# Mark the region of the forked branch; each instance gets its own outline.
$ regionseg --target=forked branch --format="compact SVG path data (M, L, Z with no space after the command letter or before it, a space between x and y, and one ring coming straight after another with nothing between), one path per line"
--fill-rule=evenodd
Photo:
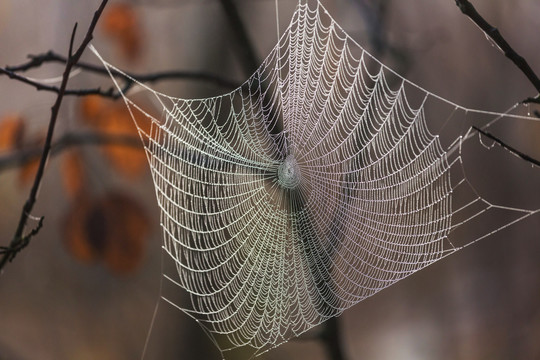
M540 80L536 74L525 59L515 51L501 34L497 28L493 26L485 20L468 0L455 0L456 4L459 8L461 12L470 18L486 35L504 54L508 58L518 67L540 94ZM523 101L525 103L533 102L540 103L540 96L531 97Z
M70 41L67 62L62 77L62 81L54 104L51 109L51 114L47 133L39 165L29 196L24 205L20 217L19 222L12 240L9 246L4 250L0 259L0 270L2 270L6 263L12 261L18 252L28 245L32 237L36 235L41 227L44 218L41 218L40 223L36 228L27 235L24 235L24 231L29 218L37 199L38 193L42 180L46 164L49 156L56 123L71 71L80 59L86 48L93 37L93 32L100 17L109 0L103 0L101 4L94 14L92 21L82 42L74 53L74 40L77 28L77 24L75 24Z
M518 67L536 89L540 93L540 80L524 58L515 51L501 34L497 28L493 26L485 20L468 0L455 0L456 4L464 15L469 17L504 54L508 58ZM473 129L496 143L510 152L524 160L529 162L540 167L539 161L507 144L497 137L473 125ZM535 97L530 97L522 101L522 103L540 103L540 94Z
M125 94L134 84L133 79L145 83L150 83L165 80L173 80L178 79L204 82L230 90L235 89L240 84L229 79L213 74L207 72L187 71L176 70L159 72L147 74L140 74L128 73L128 78L113 69L111 71L112 75L122 78L125 84L122 90ZM67 64L68 58L49 50L48 52L37 55L29 55L30 60L25 63L19 65L0 68L0 74L6 75L12 79L25 83L37 89L52 92L59 93L58 87L40 83L21 75L20 73L36 68L38 68L45 64L52 63ZM114 91L112 87L106 90L100 88L88 89L65 89L64 96L70 95L75 96L98 95L114 99L122 97L120 93ZM109 72L103 67L83 62L78 62L73 66L84 71L109 77Z
M473 125L472 128L484 136L490 139L503 148L522 159L535 165L540 167L540 162L532 157L522 152L507 144L495 136Z

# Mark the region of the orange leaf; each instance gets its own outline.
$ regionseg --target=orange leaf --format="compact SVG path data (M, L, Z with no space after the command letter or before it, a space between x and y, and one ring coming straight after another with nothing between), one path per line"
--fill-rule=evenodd
M110 135L130 135L138 139L138 131L131 114L123 102L113 102L115 101L94 97L89 97L81 101L81 113L84 120L91 126L100 131ZM143 174L146 168L146 156L142 146L139 148L135 148L122 144L117 145L109 145L105 146L101 149L110 162L113 167L124 175L130 178L134 178ZM145 134L149 134L151 125L151 121L143 114L139 112L136 108L132 108L133 116L135 116L137 124Z
M124 3L120 3L118 4L112 4L108 7L103 16L102 25L103 29L107 35L115 35L115 36L119 33L124 33L132 31L137 25L137 17L135 12L131 5Z
M110 145L103 148L105 154L115 169L130 178L139 176L146 170L146 155L142 148L135 148L122 145ZM129 112L125 106L121 106L110 110L104 118L104 129L108 134L125 135L132 135L138 138L138 132Z
M107 146L104 150L113 167L127 177L133 179L139 176L145 172L147 167L146 164L146 156L144 150L118 145Z
M110 108L108 108L106 112L103 113L101 120L101 128L109 134L114 134L133 135L137 135L137 129L135 125L127 108L122 104L112 104Z
M76 151L72 151L67 153L64 157L62 163L61 170L64 187L68 195L72 198L76 198L82 194L84 187L85 181L85 177L83 165L83 161L82 157L80 153Z
M90 95L82 98L80 105L81 112L82 116L86 123L94 127L100 127L100 118L102 114L110 104L107 104L105 100L101 97L97 95Z
M39 167L40 159L34 159L27 162L19 168L19 181L22 187L27 185L34 179L36 174Z
M17 115L8 115L0 119L0 151L5 150L11 150L21 147L25 131L25 123L23 118Z
M125 3L112 5L108 8L103 16L102 27L106 35L107 35L117 41L123 55L129 59L134 59L140 55L141 46L140 23L137 14L131 5Z

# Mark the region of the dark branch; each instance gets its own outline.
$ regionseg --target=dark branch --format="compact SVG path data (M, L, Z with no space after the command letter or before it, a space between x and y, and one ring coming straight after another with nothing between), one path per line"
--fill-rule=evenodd
M63 74L61 84L54 104L51 109L51 116L43 150L38 169L28 198L23 207L17 228L8 249L17 249L22 245L26 246L31 239L38 233L40 226L32 231L27 236L23 235L25 227L35 204L43 176L45 167L50 154L52 140L59 112L65 93L71 70L80 59L87 46L93 38L93 32L108 0L103 0L99 8L95 12L91 23L83 40L77 49L73 54L73 44L77 25L74 27L69 47L69 54ZM0 271L8 261L12 261L17 252L8 252L3 254L0 260Z
M330 359L335 360L344 360L346 358L342 349L340 328L339 325L339 317L332 317L325 322L323 331L320 335L322 340L325 345L330 358Z
M43 216L39 218L38 225L34 228L33 228L29 234L23 237L20 241L15 244L8 247L0 247L0 254L7 258L7 261L12 261L15 256L29 244L30 240L33 236L37 235L41 229L43 225L44 218Z
M529 80L540 94L540 80L524 58L521 56L514 50L500 33L498 29L490 24L481 16L470 2L466 0L455 0L456 4L460 9L462 13L469 17L500 49L504 54L508 58L518 67ZM530 98L525 101L531 102Z
M492 140L499 145L510 152L523 159L535 165L540 167L540 161L537 160L528 155L523 153L520 151L509 145L508 145L498 138L491 134L475 126L471 127L477 131L481 134Z
M524 100L523 102L524 104L528 104L533 103L540 104L540 95L535 96L537 97L530 97Z
M205 72L183 71L164 71L148 74L141 74L127 73L128 76L144 83L148 82L150 83L165 80L170 80L179 79L206 82L210 84L230 90L237 88L239 84L223 77ZM59 89L58 87L42 84L22 76L17 72L23 72L40 67L46 63L53 63L66 64L69 59L52 51L46 53L37 55L29 55L30 61L20 65L0 68L0 74L4 74L11 78L22 82L32 86L39 90L43 90L58 93ZM93 95L98 95L109 98L118 98L122 96L118 93L113 91L113 87L107 90L97 88L93 89L88 89L66 90L64 95L80 96ZM83 62L79 62L73 66L88 72L106 76L110 76L106 68ZM115 76L120 77L125 81L125 85L122 91L124 92L130 89L134 85L133 81L114 70L110 72Z
M238 12L238 9L232 0L221 0L221 3L231 27L238 41L238 53L244 70L247 76L251 76L254 71L255 73L259 63L253 46L248 36L247 32Z
M171 71L166 71L149 74L126 74L142 83L151 83L164 80L170 80L179 79L205 82L229 90L237 89L239 85L237 82L212 74L204 72L186 71L178 71L173 70ZM134 83L131 80L124 77L126 84L122 92L128 91ZM114 76L121 76L123 75L115 71L111 71Z
M59 95L60 91L60 88L56 86L48 85L40 83L20 75L8 69L0 68L0 74L5 74L11 79L17 80L24 83L34 87L37 91L46 91L53 92ZM121 96L113 91L112 87L107 90L102 90L101 88L87 89L79 89L73 90L69 89L65 89L62 96L76 96L99 95L104 97L113 98L117 98Z
M109 145L119 145L142 149L141 141L139 137L128 135L115 135L100 133L88 132L90 133L68 133L64 135L51 146L50 157L53 157L70 148L75 146L94 145L100 146ZM22 149L0 158L0 172L12 168L23 165L38 158L42 152L42 148L37 146Z

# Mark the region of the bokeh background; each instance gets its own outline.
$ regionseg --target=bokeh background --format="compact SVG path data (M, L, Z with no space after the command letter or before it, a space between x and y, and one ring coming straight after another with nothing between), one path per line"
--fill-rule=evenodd
M150 330L146 359L219 359L219 353L193 321L161 299L162 254L158 211L150 176L140 149L84 145L71 147L50 160L33 216L45 216L45 225L37 237L0 275L0 360L50 359L139 359ZM427 268L353 307L340 317L343 347L349 359L540 359L540 216L531 217ZM321 0L336 20L364 47L412 81L434 93L469 108L502 111L536 93L527 80L458 9L453 0ZM123 69L143 74L172 69L214 73L240 84L249 74L238 57L239 46L219 0L112 0L95 33L94 44L106 59ZM52 50L65 55L74 23L79 22L79 41L100 1L39 0L0 0L0 65L15 65L25 62L28 54L37 54ZM540 171L504 151L482 149L466 162L469 179L489 200L521 208L540 208ZM0 126L8 140L0 134L0 161L41 142L55 96L0 76ZM528 60L534 70L540 73L540 2L533 0L474 0L477 9L503 33L516 50ZM100 133L134 135L134 128L120 105L97 98L78 99L65 98L55 135ZM36 167L32 162L0 169L0 246L9 244ZM259 61L277 42L275 0L235 0ZM498 135L527 154L540 159L540 123L511 120L496 128ZM262 356L266 359L327 359L323 346L316 340L292 341ZM203 82L175 80L155 84L157 89L179 97L214 96L230 89ZM110 87L110 79L93 74L74 74L69 86L76 88ZM53 83L63 70L61 65L51 63L24 75ZM279 0L280 31L286 28L296 1ZM88 51L83 61L98 63ZM149 325L158 303L154 326Z

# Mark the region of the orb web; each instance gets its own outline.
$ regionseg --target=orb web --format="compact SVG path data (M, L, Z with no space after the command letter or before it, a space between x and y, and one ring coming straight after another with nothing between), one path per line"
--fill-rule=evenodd
M441 103L451 110L431 116L451 121L475 112L436 96L401 77L374 58L342 30L318 1L311 5L300 0L287 30L256 72L243 85L228 94L204 99L182 99L165 95L139 83L162 107L163 117L152 116L123 94L145 144L161 215L165 251L174 262L178 273L166 278L183 291L187 303L170 302L202 324L224 355L229 350L247 345L257 355L308 330L383 289L471 243L538 212L495 205L478 195L465 176L462 161L462 145L473 137L470 128L446 146L429 130L426 112L431 102ZM504 210L515 215L513 219L490 228L457 245L454 233L493 210ZM490 118L488 126L506 114L478 112ZM139 121L151 122L151 131L144 130ZM100 58L108 70L122 72Z

